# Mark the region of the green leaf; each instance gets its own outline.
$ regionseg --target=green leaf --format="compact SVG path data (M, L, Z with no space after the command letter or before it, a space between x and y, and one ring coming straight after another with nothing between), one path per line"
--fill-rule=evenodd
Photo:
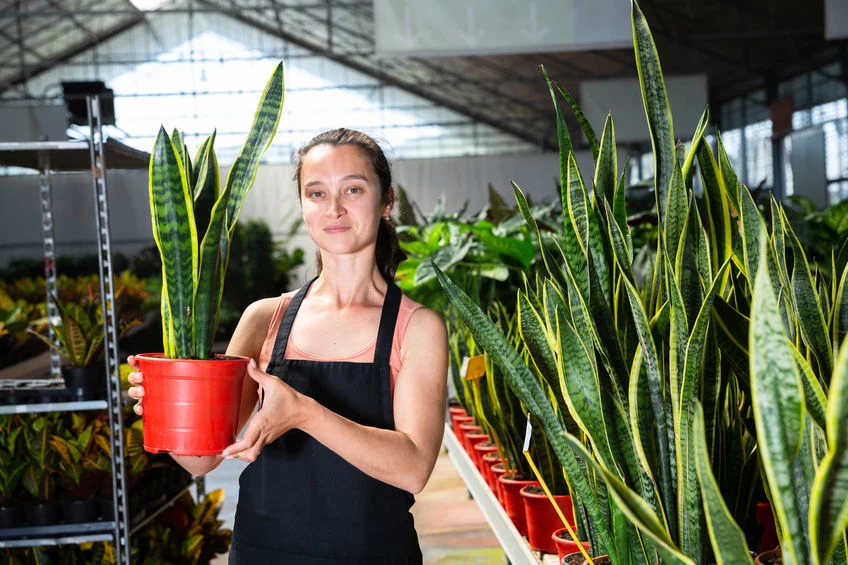
M770 499L781 534L781 548L793 563L808 563L809 559L804 541L804 525L795 496L794 471L794 460L801 446L803 427L802 384L796 370L795 362L787 345L782 322L768 272L766 231L761 227L759 237L760 247L754 287L749 344L751 362L751 390L760 456L772 495Z
M498 329L485 315L476 304L439 269L435 267L436 276L458 314L471 332L475 340L492 358L503 371L507 384L528 410L538 418L558 458L563 465L572 486L584 502L602 541L601 548L609 552L614 565L622 564L616 552L608 525L605 521L586 477L583 473L572 450L567 448L564 441L564 429L539 384L517 353Z
M707 210L706 219L709 225L709 236L710 254L713 264L721 264L732 255L732 230L728 194L721 171L708 144L702 142L698 151L699 170L704 188L705 201Z
M787 339L787 343L798 367L804 391L805 406L810 416L822 430L826 430L827 399L815 374L807 361L793 343Z
M226 186L230 193L227 203L227 213L228 229L231 235L235 228L246 194L253 184L261 157L270 145L276 133L282 111L284 96L283 62L281 61L275 68L261 96L248 137L235 160L228 174Z
M580 125L595 160L599 159L599 146L597 137L590 123L577 102L572 95L561 87L557 85L558 91L568 104Z
M814 557L821 563L828 563L831 555L843 536L848 525L848 341L843 341L838 354L835 372L831 380L827 414L827 454L821 463L811 490L810 511L810 540Z
M601 200L613 202L617 184L617 155L616 151L614 127L612 118L608 113L605 123L601 141L600 149L596 157L597 161L595 171L595 175L593 180L595 189L595 198L599 203ZM608 221L614 221L611 217Z
M191 357L193 353L192 309L198 261L198 248L193 211L193 201L177 151L164 129L160 127L150 164L150 197L154 237L163 262L163 301L166 291L175 347L175 356L181 358Z
M693 430L698 481L704 512L717 565L735 565L752 562L744 534L734 520L726 504L712 471L711 460L706 441L703 410L698 403L694 411Z
M681 167L683 178L689 180L692 173L691 169L696 156L703 141L703 137L707 127L709 126L709 107L706 107L698 123L693 135L690 148L685 160Z
M664 80L656 47L646 19L635 0L631 0L631 13L634 48L641 90L653 147L655 179L655 195L657 203L657 209L662 216L665 201L665 192L670 183L674 169L677 165L672 118Z

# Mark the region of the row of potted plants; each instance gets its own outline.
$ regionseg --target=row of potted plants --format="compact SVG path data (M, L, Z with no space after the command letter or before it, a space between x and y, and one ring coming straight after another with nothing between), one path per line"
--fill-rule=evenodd
M223 490L219 489L206 494L197 502L189 491L184 492L171 507L157 516L131 538L131 562L182 565L197 565L210 563L215 556L226 553L231 540L231 530L223 527L223 521L217 519L225 497ZM114 545L110 542L101 542L54 547L14 548L0 549L0 562L10 565L22 565L31 563L48 564L75 564L88 563L100 565L115 565Z
M676 144L658 56L646 21L635 1L632 6L635 55L654 150L656 243L641 247L633 239L623 178L618 165L613 121L610 116L598 137L568 93L549 81L560 141L562 214L554 230L537 221L520 188L514 187L515 198L540 251L539 272L530 271L514 297L502 305L482 302L478 294L469 295L436 265L432 268L453 307L446 316L454 334L456 315L470 331L474 347L486 352L487 376L476 383L454 381L458 397L517 472L522 453L511 453L528 414L544 439L534 438L532 455L545 481L554 485L561 474L573 506L575 541L587 541L592 555L605 555L609 563L750 563L769 538L750 526L759 514L773 512L784 561L794 563L846 563L845 529L848 524L848 459L844 454L848 430L845 395L848 348L845 344L848 260L841 222L829 232L830 249L813 248L795 232L797 201L785 206L769 198L756 200L735 174L719 137L714 149L705 140L710 115L705 111L687 151ZM596 159L591 188L584 185L560 106L562 100L572 108ZM695 195L693 179L699 173L704 194ZM829 227L833 217L804 218ZM453 350L469 340L450 337Z

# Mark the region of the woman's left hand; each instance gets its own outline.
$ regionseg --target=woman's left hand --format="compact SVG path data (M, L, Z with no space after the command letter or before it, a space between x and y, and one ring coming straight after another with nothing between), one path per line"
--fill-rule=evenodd
M288 431L297 427L302 416L303 397L287 384L277 377L259 370L255 360L251 360L248 366L248 375L258 384L259 408L248 424L242 437L223 451L222 455L228 459L239 459L249 462L255 461L263 447L271 443Z

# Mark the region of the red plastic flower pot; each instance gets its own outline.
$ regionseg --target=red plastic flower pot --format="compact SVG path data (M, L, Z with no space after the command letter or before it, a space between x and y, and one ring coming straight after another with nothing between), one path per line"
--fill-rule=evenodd
M550 501L541 488L535 489L531 487L524 487L520 492L524 503L528 534L528 540L532 549L548 553L556 553L556 546L551 535L563 526L562 521ZM570 495L555 495L554 499L570 525L574 528L573 510Z
M167 359L161 354L137 355L140 371L144 376L143 420L144 450L153 453L170 452L177 455L217 455L235 441L243 380L249 359L245 357L219 356L210 360Z
M495 482L495 488L494 490L499 502L500 502L503 507L503 496L502 487L499 478L505 474L506 470L502 462L494 465L490 468Z
M462 439L462 434L460 428L460 424L473 424L474 420L474 417L470 415L464 416L452 416L452 425L454 434L461 443Z
M489 441L487 441L475 444L473 448L474 450L474 459L479 471L485 478L487 466L483 460L483 456L489 453L497 453L497 447Z
M773 512L769 503L757 503L756 508L756 521L763 529L759 549L759 553L767 552L776 548L779 544Z
M566 528L562 528L552 533L552 539L555 543L559 562L561 562L564 556L580 551L578 544L573 541L570 534ZM590 543L585 541L581 543L588 553L590 549Z
M454 415L463 416L467 415L467 413L465 409L460 406L450 406L448 409L448 413L453 417Z
M507 474L498 478L502 489L503 499L502 505L521 536L528 536L528 527L526 519L525 508L522 497L520 493L521 489L530 485L538 485L538 481L509 478Z
M467 453L474 463L476 468L480 471L480 461L477 453L475 449L476 445L484 443L489 441L489 436L481 431L476 433L467 433L466 436Z
M467 436L469 434L473 434L480 433L482 430L481 426L474 424L468 424L464 423L459 425L460 431L459 437L462 445L466 452L471 456L470 448L468 443Z
M485 472L484 475L490 488L493 492L497 493L497 484L496 479L492 470L492 466L501 462L501 458L498 452L493 452L484 454L482 459Z

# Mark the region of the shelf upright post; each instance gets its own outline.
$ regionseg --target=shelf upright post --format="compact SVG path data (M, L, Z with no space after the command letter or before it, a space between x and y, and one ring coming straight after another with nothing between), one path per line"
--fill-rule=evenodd
M49 152L43 149L39 153L39 192L41 209L42 227L44 268L46 285L46 313L50 322L49 331L49 339L55 343L56 337L52 325L57 322L59 315L57 306L53 299L57 294L55 245L53 219L52 192ZM54 349L50 347L50 374L53 379L61 378L61 361L60 354Z
M112 458L113 503L115 510L115 553L117 564L130 565L129 551L130 545L124 455L120 366L118 357L114 286L106 185L106 167L104 155L99 98L88 96L87 100L90 135L90 152L98 245L98 256L104 337L104 356L106 365L108 404Z

